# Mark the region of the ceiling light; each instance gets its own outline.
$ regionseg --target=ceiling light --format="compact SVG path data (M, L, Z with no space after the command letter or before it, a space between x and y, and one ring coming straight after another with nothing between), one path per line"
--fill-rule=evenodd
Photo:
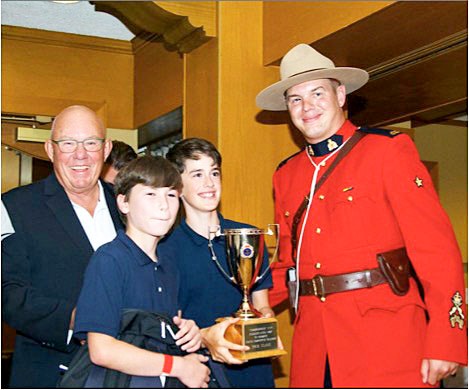
M79 2L79 0L52 0L52 2L62 4L74 4Z

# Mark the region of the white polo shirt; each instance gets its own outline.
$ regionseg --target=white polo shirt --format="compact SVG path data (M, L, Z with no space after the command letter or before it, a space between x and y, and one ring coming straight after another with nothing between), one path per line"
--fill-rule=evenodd
M99 199L93 216L83 207L71 201L75 212L92 246L95 251L102 245L111 241L115 238L117 233L112 220L101 183L98 180L99 190Z

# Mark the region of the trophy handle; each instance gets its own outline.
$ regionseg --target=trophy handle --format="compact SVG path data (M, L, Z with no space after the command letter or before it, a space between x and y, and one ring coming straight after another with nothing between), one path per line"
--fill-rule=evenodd
M212 225L208 226L208 238L211 243L212 237L218 237L222 235L223 235L221 231L221 226L219 225Z
M267 227L267 232L264 234L271 235L275 234L276 238L276 243L274 253L271 259L269 255L269 263L268 265L262 274L256 278L256 282L262 279L266 274L270 268L271 264L274 262L277 257L279 245L279 224L268 224ZM270 228L274 228L273 230Z
M219 262L217 257L213 248L212 236L214 237L218 237L224 235L221 231L221 226L219 225L213 225L208 227L208 245L211 252L211 257L212 259L215 263L222 274L229 280L233 283L236 284L236 280L235 280L234 276L230 276L223 268Z

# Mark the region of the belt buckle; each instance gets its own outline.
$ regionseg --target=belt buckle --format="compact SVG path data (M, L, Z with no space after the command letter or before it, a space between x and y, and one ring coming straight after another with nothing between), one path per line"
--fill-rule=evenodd
M320 275L316 275L311 279L313 288L314 295L319 298L323 303L326 299L326 295L324 287L324 281L322 276Z

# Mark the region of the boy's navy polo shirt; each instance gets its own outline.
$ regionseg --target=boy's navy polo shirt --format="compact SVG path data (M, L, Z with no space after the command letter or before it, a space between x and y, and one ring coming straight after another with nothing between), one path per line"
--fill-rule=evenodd
M167 237L159 243L157 251L160 256L171 258L177 266L180 275L179 302L184 318L194 319L201 329L215 324L216 318L228 316L237 311L241 304L242 296L241 289L223 275L214 262L208 246L208 240L191 229L184 218L180 225ZM234 388L275 387L270 359L255 359L239 366L231 366L225 365L226 373ZM213 240L214 251L225 272L230 275L225 248L225 238L221 236ZM221 229L242 228L252 228L253 226L225 219L218 213ZM266 276L254 286L254 290L267 289L272 287L271 273L267 272ZM265 249L261 275L268 263L268 253Z
M100 247L92 257L85 273L83 286L78 300L75 324L75 336L81 339L86 338L86 332L94 332L101 333L116 337L118 334L122 309L139 309L166 314L172 317L178 312L177 299L179 279L176 267L171 263L171 259L164 257L159 258L157 263L153 262L121 229L114 240Z

